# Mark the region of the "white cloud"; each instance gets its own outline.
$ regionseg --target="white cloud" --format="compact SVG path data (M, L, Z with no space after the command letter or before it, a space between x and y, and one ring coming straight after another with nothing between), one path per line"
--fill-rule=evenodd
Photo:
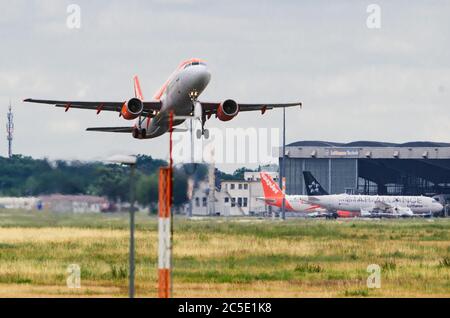
M83 127L79 121L71 119L67 120L66 118L66 120L56 121L50 123L47 127L47 129L50 133L55 134L69 134L74 133L78 134L79 132L83 130Z

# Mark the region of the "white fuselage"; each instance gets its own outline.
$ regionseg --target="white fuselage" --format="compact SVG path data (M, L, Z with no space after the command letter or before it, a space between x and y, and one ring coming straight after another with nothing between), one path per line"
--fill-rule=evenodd
M304 195L285 195L285 206L287 211L295 212L310 213L323 213L328 212L324 208L318 205L307 202L308 196ZM279 207L281 207L281 198L275 199L277 200L272 200L273 202L269 199L266 200L267 204Z
M328 211L324 208L318 205L312 204L307 202L308 196L302 195L286 195L286 199L294 211L299 212L311 213L316 212L323 213Z
M393 208L408 208L414 213L430 213L442 211L442 205L432 198L423 196L382 196L337 194L335 195L309 196L307 200L311 203L319 205L329 210L343 210L355 212L368 211L373 211L380 208L380 206L389 206Z
M161 90L161 94L158 98L162 104L161 109L157 115L151 119L149 118L139 124L139 118L136 123L137 127L146 129L146 138L153 138L161 135L169 130L169 124L167 120L169 111L173 111L174 116L186 116L192 113L193 109L193 95L196 98L202 93L209 83L211 75L204 63L193 65L186 65L173 73ZM173 126L181 124L184 120L174 119Z

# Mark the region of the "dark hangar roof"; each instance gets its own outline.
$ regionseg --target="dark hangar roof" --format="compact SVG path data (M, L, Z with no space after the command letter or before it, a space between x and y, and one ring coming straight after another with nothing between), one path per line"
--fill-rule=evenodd
M439 142L421 141L415 141L403 143L394 143L374 141L357 141L346 143L333 142L323 141L298 141L293 143L287 145L287 146L300 147L362 147L450 147L450 143Z

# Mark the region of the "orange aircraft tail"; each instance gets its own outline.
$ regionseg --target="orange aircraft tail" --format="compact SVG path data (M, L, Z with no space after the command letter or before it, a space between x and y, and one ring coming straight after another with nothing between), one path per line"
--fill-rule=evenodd
M286 207L287 211L294 211L288 199L284 195L278 184L274 181L270 175L264 172L260 172L261 182L263 187L264 195L264 199L266 204L274 206L281 208L283 203L283 198L285 198L284 202Z
M266 199L280 199L284 196L280 188L277 183L275 183L271 176L265 172L260 172L262 186L263 186L264 195Z

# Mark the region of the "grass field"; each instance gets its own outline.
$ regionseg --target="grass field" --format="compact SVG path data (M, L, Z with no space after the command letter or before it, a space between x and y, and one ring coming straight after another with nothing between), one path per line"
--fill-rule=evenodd
M173 285L175 297L440 297L450 297L450 220L441 219L393 220L289 220L285 222L254 219L226 219L222 218L187 220L180 217L174 220L174 260ZM88 215L0 210L0 297L127 297L128 229L127 215ZM136 291L138 297L155 297L157 293L157 219L138 214L137 220ZM81 269L81 289L73 289L66 286L67 269L70 264L78 264ZM378 264L381 268L381 288L369 289L366 283L369 274L366 270L369 264Z

